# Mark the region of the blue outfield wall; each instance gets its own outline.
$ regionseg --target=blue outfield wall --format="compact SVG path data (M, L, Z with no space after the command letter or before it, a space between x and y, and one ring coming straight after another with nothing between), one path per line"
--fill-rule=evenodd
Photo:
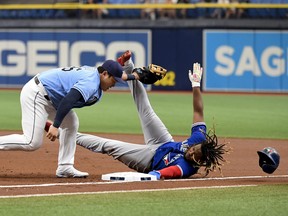
M135 67L141 67L150 63L158 64L167 68L168 72L166 77L151 87L156 90L191 90L191 85L187 75L188 71L196 61L202 63L205 70L203 82L204 91L231 91L254 92L288 92L288 60L288 31L250 30L227 30L217 29L209 30L202 28L155 28L151 29L125 29L121 30L111 29L98 30L76 29L61 30L57 29L42 30L36 29L0 29L0 87L22 87L33 75L51 68L58 67L86 65L97 66L107 59L114 59L127 49L132 50ZM127 86L117 86L122 89Z
M163 90L191 90L191 83L188 78L188 70L192 68L193 62L198 62L202 64L202 29L157 29L153 30L152 45L152 59L155 64L159 64L164 66L167 68L168 72L166 76L163 80L159 81L154 85L152 89Z

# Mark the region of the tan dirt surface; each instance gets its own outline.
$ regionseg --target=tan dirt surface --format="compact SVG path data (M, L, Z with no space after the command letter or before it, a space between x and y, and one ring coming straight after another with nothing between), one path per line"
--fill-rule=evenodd
M225 157L229 162L223 168L223 176L228 178L223 179L219 172L215 172L202 179L200 175L196 175L186 180L182 180L129 182L122 183L113 182L110 184L102 184L101 175L116 172L126 172L135 171L125 166L125 165L109 156L93 152L78 146L75 155L75 168L88 172L90 176L84 179L70 179L56 178L55 174L57 166L58 148L59 144L58 141L52 142L45 138L41 148L33 152L13 151L0 151L0 196L35 194L65 193L86 192L111 191L115 191L145 189L160 189L190 187L240 185L279 184L288 184L288 140L244 139L227 138L226 140L219 139L220 142L229 141L233 151ZM280 153L280 164L277 170L271 175L264 173L258 165L258 154L255 152L269 146L273 147ZM107 134L96 134L99 136L131 142L139 143L143 142L143 135ZM175 136L174 139L180 142L188 137ZM1 131L0 135L18 133L20 131L12 132ZM56 184L47 186L43 184Z

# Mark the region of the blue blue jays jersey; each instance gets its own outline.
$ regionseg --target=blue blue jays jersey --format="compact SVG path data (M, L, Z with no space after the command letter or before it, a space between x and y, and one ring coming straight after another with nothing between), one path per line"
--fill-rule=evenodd
M59 68L53 69L40 73L39 78L46 90L48 95L54 106L57 109L61 100L66 96L69 91L73 88L79 91L83 97L84 101L79 101L75 104L73 108L78 108L90 105L100 100L102 96L102 91L100 87L100 76L96 68L87 66L83 66L81 67L75 67Z
M153 159L151 170L160 170L167 167L177 165L181 169L182 173L182 177L188 177L198 172L199 167L193 167L189 161L184 158L184 154L188 148L196 144L203 142L206 138L204 133L206 133L206 126L204 122L199 122L192 125L191 136L187 139L182 142L169 142L164 144L157 149Z

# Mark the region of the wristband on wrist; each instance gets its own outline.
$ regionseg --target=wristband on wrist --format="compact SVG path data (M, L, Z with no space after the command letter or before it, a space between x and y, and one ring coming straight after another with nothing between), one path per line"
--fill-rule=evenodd
M135 80L135 76L132 74L127 74L127 80Z
M193 87L200 87L200 83L194 83L193 81L192 86Z
M58 128L60 127L61 124L62 123L57 120L54 120L53 125L53 127Z

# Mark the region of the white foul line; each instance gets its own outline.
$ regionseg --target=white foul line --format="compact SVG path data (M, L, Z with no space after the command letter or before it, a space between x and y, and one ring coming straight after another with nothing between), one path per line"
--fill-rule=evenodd
M231 185L229 186L214 186L194 187L187 187L175 188L155 189L134 190L126 190L112 191L108 191L88 192L84 192L64 193L44 194L36 194L24 195L4 196L0 196L0 200L2 198L20 198L35 197L39 197L58 196L77 195L88 195L101 194L120 193L126 193L145 192L150 192L167 191L186 190L205 189L217 189L230 188L247 187L258 186L256 185Z
M109 191L87 192L62 193L46 194L36 194L24 195L4 196L0 196L0 198L13 198L36 197L51 196L74 195L79 195L100 194L117 193L140 192L169 191L182 190L201 189L230 188L241 187L258 186L256 185L230 185L228 186L212 186L186 187L174 188L156 189L134 190L129 190ZM65 186L94 185L117 184L130 183L127 181L109 181L105 182L93 182L71 183L53 183L45 184L23 185L0 185L0 189L3 188L27 188L42 187ZM199 178L182 179L178 179L164 180L164 182L177 181L202 181L223 180L227 180L248 179L271 178L288 178L288 175L273 175L269 176L247 176L231 177ZM144 183L151 182L156 182L154 181L140 181Z
M250 179L267 178L288 178L288 175L273 175L269 176L245 176L229 177L216 177L208 178L210 177L203 178L187 179L190 180L197 181L201 181L218 180L229 180L246 179ZM186 181L188 180L186 179L172 179L168 180L165 181Z
M55 183L26 185L0 185L0 189L3 188L25 188L44 187L63 186L70 186L89 185L96 185L115 184L127 183L130 181L106 181L104 182L91 182L71 183ZM248 176L228 177L224 177L206 178L208 177L202 178L198 178L180 179L176 179L164 180L164 182L175 181L203 181L222 180L230 180L245 179L249 179L268 178L288 178L288 175L272 175L270 176ZM140 181L146 183L151 181Z

